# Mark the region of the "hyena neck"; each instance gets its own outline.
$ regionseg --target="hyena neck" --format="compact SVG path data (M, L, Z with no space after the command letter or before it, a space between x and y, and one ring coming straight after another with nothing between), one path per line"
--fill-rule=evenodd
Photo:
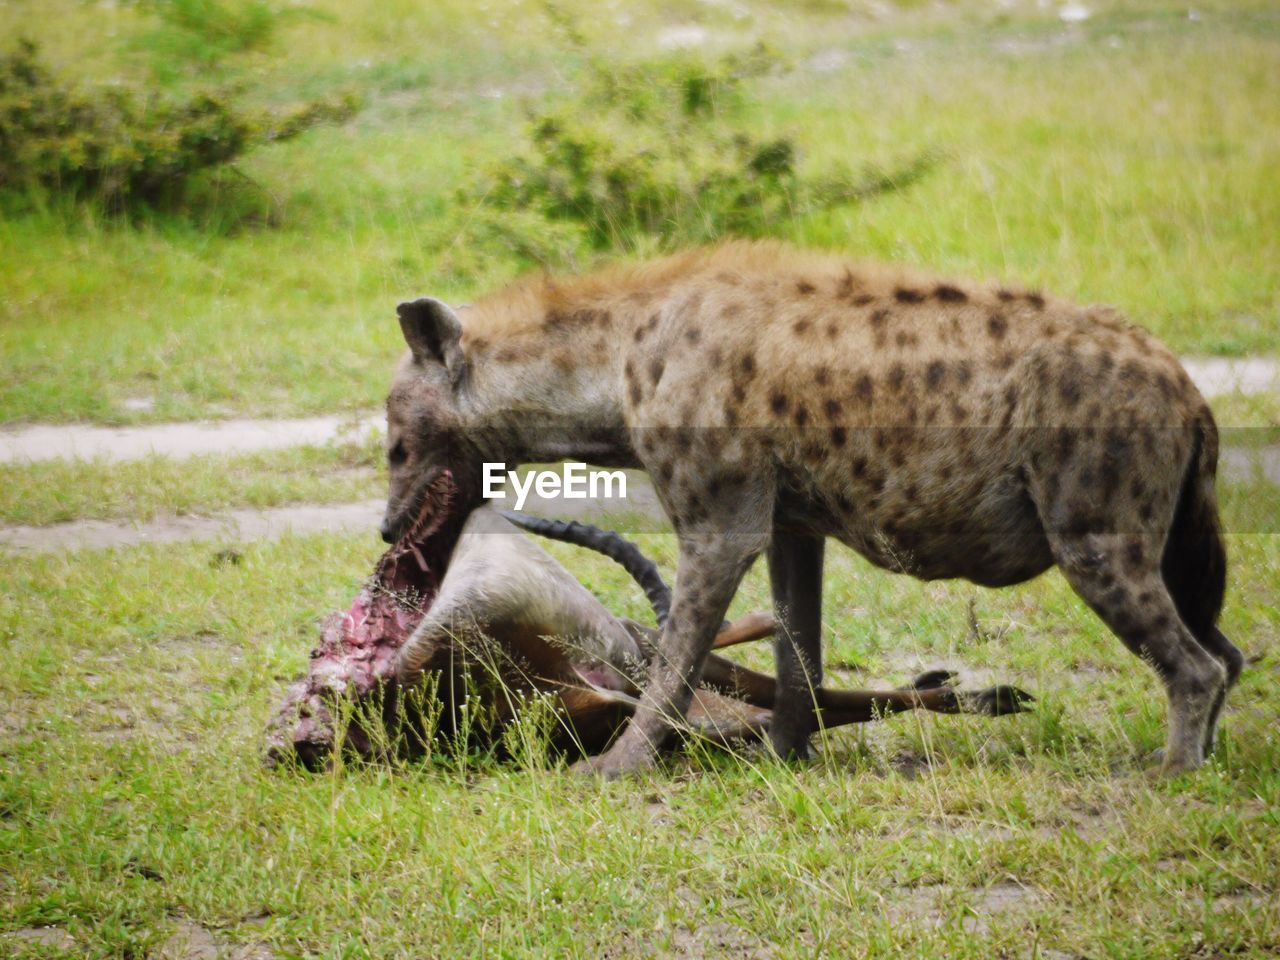
M573 460L605 466L635 466L635 457L625 428L622 399L618 385L619 362L616 332L589 312L579 311L583 316L560 317L556 322L532 322L500 334L480 335L463 344L470 362L461 404L471 433L486 458L511 464Z

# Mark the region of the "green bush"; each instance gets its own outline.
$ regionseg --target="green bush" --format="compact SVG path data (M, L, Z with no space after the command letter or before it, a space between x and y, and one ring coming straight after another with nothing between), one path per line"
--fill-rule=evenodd
M290 139L319 124L338 121L350 116L357 106L350 98L306 104L288 112L275 114L241 109L224 93L204 93L180 100L142 94L120 87L80 90L61 80L40 63L34 43L21 41L15 51L0 57L0 191L42 189L81 200L100 199L112 210L179 202L197 174L226 165L259 145Z
M820 177L802 172L797 144L789 137L765 138L751 133L741 119L746 112L746 81L777 68L777 60L759 48L748 56L731 56L709 64L681 57L616 70L589 59L583 93L572 101L530 118L527 144L518 154L487 169L463 190L461 201L480 210L475 220L493 233L510 211L536 214L548 222L576 226L579 241L593 249L671 247L703 242L725 234L764 236L795 218L907 185L927 172L934 158L925 152L893 171L837 169ZM516 220L509 232L519 232L529 247L527 221Z
M167 82L186 72L210 70L237 54L263 50L270 46L281 26L288 22L305 18L328 19L326 14L308 7L294 5L280 7L269 0L141 0L140 7L153 15L158 22L157 27L142 32L132 40L129 46L148 55L153 73Z

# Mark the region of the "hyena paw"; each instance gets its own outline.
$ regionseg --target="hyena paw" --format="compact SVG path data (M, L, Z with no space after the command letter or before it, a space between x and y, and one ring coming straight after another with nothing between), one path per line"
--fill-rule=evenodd
M608 781L639 774L652 767L656 761L652 752L629 749L619 743L603 754L582 759L569 768L573 774L583 777L600 779Z

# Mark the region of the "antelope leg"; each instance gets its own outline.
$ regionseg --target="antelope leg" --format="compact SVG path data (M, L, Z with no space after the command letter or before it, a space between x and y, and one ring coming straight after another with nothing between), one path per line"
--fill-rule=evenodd
M876 691L819 689L813 692L823 726L836 726L869 721L894 713L917 709L943 713L976 713L995 716L1019 711L1035 698L1015 687L999 686L979 691L960 691L950 686L951 676L943 671L923 675L909 687L894 690ZM702 679L705 684L729 696L737 697L754 706L772 708L776 693L774 677L752 670L712 654L704 666Z
M712 649L719 649L772 636L776 629L776 623L773 616L766 612L754 612L729 623L721 629L714 640Z

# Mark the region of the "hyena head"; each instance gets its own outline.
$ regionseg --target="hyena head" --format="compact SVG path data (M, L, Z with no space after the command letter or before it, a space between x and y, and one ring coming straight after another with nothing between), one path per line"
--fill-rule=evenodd
M464 510L478 502L480 455L470 441L460 396L466 374L466 361L460 345L462 328L457 316L446 304L429 297L398 305L397 314L409 349L398 364L387 400L386 452L389 470L389 494L380 533L387 542L395 542L416 519L429 489L445 470L450 471L463 501Z

